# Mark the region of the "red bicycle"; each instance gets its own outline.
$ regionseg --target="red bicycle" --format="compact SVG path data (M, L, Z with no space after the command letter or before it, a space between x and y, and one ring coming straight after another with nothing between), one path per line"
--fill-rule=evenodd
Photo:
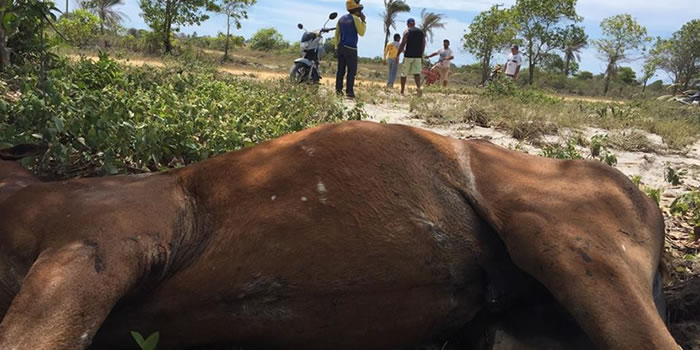
M429 59L425 59L423 62L423 67L422 72L423 76L422 85L427 87L439 81L441 76L439 70L436 68L439 66L439 62L433 65L431 63Z

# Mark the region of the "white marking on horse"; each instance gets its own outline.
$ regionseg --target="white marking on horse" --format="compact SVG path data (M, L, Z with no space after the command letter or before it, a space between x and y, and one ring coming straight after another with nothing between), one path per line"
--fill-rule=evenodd
M311 148L305 146L301 146L302 150L307 153L308 156L313 157L314 153L314 149L312 148Z
M278 198L276 197L278 196L274 195L272 197L271 195L271 200L274 201Z
M319 194L319 199L322 204L327 204L327 198L326 196L327 190L324 183L319 179L319 181L317 185L317 190Z
M626 252L626 248L624 244L622 244L622 248L624 252Z
M303 202L307 202L308 200L308 198L303 196L301 198L302 203Z

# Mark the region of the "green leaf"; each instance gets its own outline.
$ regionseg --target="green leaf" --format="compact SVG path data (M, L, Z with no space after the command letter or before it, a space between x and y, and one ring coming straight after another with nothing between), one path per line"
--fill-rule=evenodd
M143 346L145 341L143 337L140 333L135 331L131 331L131 334L134 339L142 350L143 349L145 348Z
M155 332L149 336L143 344L142 349L145 350L156 350L159 340L159 332Z
M16 14L12 12L8 12L3 16L2 21L3 28L7 31L10 31L11 27L10 26L12 22L13 22L17 19L17 15Z

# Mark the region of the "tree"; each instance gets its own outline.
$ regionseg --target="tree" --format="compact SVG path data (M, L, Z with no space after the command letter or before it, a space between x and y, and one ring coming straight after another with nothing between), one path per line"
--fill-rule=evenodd
M588 71L582 71L577 74L576 77L581 80L592 80L594 77L593 73Z
M289 43L286 42L283 37L276 29L272 28L263 28L258 31L250 38L249 43L250 48L254 50L265 51L270 51L283 49L289 46Z
M602 59L607 62L607 68L605 74L605 78L604 93L607 94L611 78L615 76L619 62L630 62L635 51L644 50L646 42L651 40L647 35L646 27L641 26L630 14L622 14L604 19L600 24L603 34L603 38L599 40L593 41Z
M214 0L140 0L141 15L154 32L161 36L164 47L165 53L171 53L172 49L171 36L172 32L178 30L178 25L198 25L209 18L207 11L218 12L219 8Z
M520 25L520 34L524 40L525 48L525 55L528 59L529 68L528 70L529 74L528 83L533 84L534 80L535 68L538 64L543 56L560 47L561 43L562 30L558 25L564 20L568 20L577 22L582 19L577 15L575 7L577 0L517 0L515 7L517 21Z
M446 23L442 21L444 21L445 15L431 12L426 11L428 10L424 8L421 12L421 23L420 28L432 44L433 40L433 30L440 28L445 28Z
M652 78L656 73L658 69L659 61L658 57L652 54L647 58L643 67L643 74L641 80L643 87L642 93L646 91L647 85L648 80Z
M385 36L384 48L388 45L391 34L391 29L396 30L396 26L395 22L397 14L403 12L410 12L411 10L410 6L403 0L384 0L385 11L381 14L383 21Z
M567 69L565 60L560 56L554 53L550 53L543 56L540 61L540 65L543 70L550 73L560 74L564 75L568 68L568 70L575 73L579 68L578 62L569 62L569 65Z
M103 36L105 33L105 27L113 27L119 24L125 15L114 7L125 5L123 0L88 0L81 3L83 7L100 18L100 32Z
M98 17L83 9L79 9L62 16L56 25L56 29L72 44L80 48L83 48L95 42L98 37L98 29L100 28L101 22Z
M491 69L491 60L495 51L506 48L514 39L518 29L512 10L506 9L499 9L499 5L493 5L490 10L482 12L473 19L468 31L463 38L464 48L478 59L480 63L481 77L482 84L487 80Z
M56 21L56 12L61 12L55 6L53 1L19 0L0 0L0 71L4 71L12 64L21 63L26 60L30 60L46 54L49 48L48 42L44 37L44 32L49 20Z
M617 79L622 82L628 85L633 85L636 81L636 74L634 70L632 68L628 67L621 67L617 69Z
M658 58L659 68L665 71L672 76L674 83L683 86L686 90L692 81L700 72L700 20L696 19L687 23L678 31L674 33L670 39L658 39L652 51L653 55Z
M581 50L587 47L588 43L588 37L583 28L572 24L566 27L561 33L561 46L560 48L564 54L564 74L568 77L572 71L571 66L572 62L576 63L581 61Z
M220 13L224 14L227 19L226 25L227 29L226 36L226 40L224 50L224 55L223 59L224 61L228 60L231 34L230 33L231 25L235 23L236 29L241 29L241 20L249 18L248 17L247 9L256 3L256 0L219 0Z

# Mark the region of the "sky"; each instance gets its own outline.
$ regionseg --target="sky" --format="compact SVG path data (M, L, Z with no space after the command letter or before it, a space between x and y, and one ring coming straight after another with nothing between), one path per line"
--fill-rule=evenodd
M590 38L597 39L601 37L600 22L604 18L623 13L629 13L641 24L646 27L649 35L653 37L668 37L685 23L693 19L700 18L700 6L691 6L692 0L578 0L577 11L584 19L582 24ZM290 42L298 41L302 37L296 23L302 23L308 28L318 29L323 24L331 12L344 13L345 0L259 0L249 11L249 19L243 22L243 28L235 34L248 38L261 28L274 27ZM429 11L445 14L446 28L435 30L434 43L428 43L428 51L432 52L440 48L443 39L450 39L455 56L455 64L462 65L476 62L475 58L463 50L461 40L471 21L479 12L487 10L494 4L513 5L515 0L407 0L412 9L410 14L400 13L397 20L397 32L401 33L405 28L405 21L412 16L419 21L421 10L425 8ZM367 34L359 41L359 56L372 57L381 56L383 52L384 35L382 22L380 14L383 10L383 0L362 0L368 24ZM219 32L225 32L225 17L213 14L210 19L199 26L183 27L181 31L188 34L195 32L199 35L215 35ZM147 28L141 16L137 0L124 0L125 4L118 9L126 15L123 25L128 28ZM605 63L600 59L594 48L590 45L582 54L581 70L591 71L595 74L602 73L605 69ZM640 77L642 61L638 60L626 64L635 69ZM495 56L497 62L505 60L506 51ZM668 80L666 73L659 72L656 78Z

